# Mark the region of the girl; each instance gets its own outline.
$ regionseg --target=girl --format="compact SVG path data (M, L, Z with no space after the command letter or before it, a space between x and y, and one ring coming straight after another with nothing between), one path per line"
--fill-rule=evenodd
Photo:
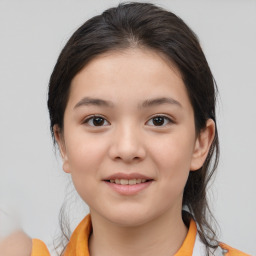
M218 241L208 219L211 215L207 202L206 191L207 185L217 166L219 151L215 111L216 84L196 36L183 21L172 13L148 3L127 3L107 10L101 15L93 17L76 31L61 52L50 79L48 103L53 139L58 145L63 161L63 170L71 175L76 190L90 208L90 214L78 225L61 255L99 256L132 255L173 255L177 256L196 255L247 255ZM48 256L49 252L42 241L33 238L32 256Z

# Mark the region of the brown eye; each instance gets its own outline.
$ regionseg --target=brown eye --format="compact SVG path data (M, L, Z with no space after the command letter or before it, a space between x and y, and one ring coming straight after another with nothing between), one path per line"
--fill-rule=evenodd
M160 116L156 116L150 119L147 123L147 125L154 126L165 126L171 123L173 123L173 122L170 118L165 116L161 116L159 115Z
M165 120L164 117L159 116L159 117L152 118L154 119L152 120L154 125L157 126L162 126L163 125Z
M93 124L96 126L102 126L104 123L104 119L100 117L97 117L93 118Z
M104 118L100 116L93 116L88 118L83 122L86 124L93 127L99 126L97 127L109 125L109 122Z

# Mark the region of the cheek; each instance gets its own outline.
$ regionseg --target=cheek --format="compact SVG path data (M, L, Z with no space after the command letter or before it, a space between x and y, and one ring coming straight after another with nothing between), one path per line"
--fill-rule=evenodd
M67 141L67 154L69 166L73 182L75 187L77 191L84 200L89 203L88 200L95 197L91 193L95 193L95 183L101 180L99 169L101 171L101 166L104 162L104 158L106 154L107 150L107 142L103 140L99 140L98 138L89 136L85 136L81 135L76 138L74 136Z
M182 135L178 134L172 136L171 134L167 136L162 140L158 141L154 139L151 144L151 156L158 171L158 179L162 180L161 186L164 191L169 195L173 195L182 194L190 171L190 167L192 159L193 154L194 142L194 137L190 134L182 133Z
M173 139L165 142L162 146L155 147L154 151L155 157L155 162L158 169L158 179L159 181L157 190L163 192L158 194L160 197L158 199L159 204L163 203L165 205L180 205L182 201L183 193L188 177L190 171L191 155L191 150L187 150L187 146L179 140ZM168 198L168 200L165 199Z
M91 201L95 196L96 191L95 190L95 183L100 179L98 171L100 168L101 158L103 149L100 145L96 143L92 143L88 140L82 141L84 140L75 141L71 149L71 144L69 144L69 148L67 150L70 171L73 183L78 193L83 200L89 205L91 205Z
M108 142L104 139L100 138L96 136L88 136L79 134L81 135L76 137L75 135L67 141L67 155L69 163L71 168L71 172L75 172L80 171L85 172L85 170L90 171L94 171L100 163L100 159L102 159L106 153L107 149Z
M154 141L152 142L151 153L152 157L157 164L163 168L160 168L169 172L182 171L189 171L192 158L193 154L193 145L194 147L193 141L185 136L181 137L177 136L174 137L170 136L160 142Z

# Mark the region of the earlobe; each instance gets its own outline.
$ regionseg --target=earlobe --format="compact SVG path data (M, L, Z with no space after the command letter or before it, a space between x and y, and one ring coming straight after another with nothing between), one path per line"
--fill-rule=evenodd
M190 169L191 171L195 171L201 168L202 167L207 156L211 145L215 135L215 123L212 119L208 119L206 123L206 127L201 131L196 140L193 154Z
M56 141L58 145L59 151L61 155L63 162L63 168L64 172L69 173L70 173L68 159L66 153L66 151L64 139L62 134L58 125L54 125L53 129L54 131L54 136Z
M70 173L70 170L69 165L67 160L63 160L63 167L62 167L64 172L69 173Z

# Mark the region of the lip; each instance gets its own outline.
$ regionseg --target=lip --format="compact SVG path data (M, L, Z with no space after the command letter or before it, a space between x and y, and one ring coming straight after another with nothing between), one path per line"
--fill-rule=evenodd
M104 181L118 179L129 179L127 180L134 179L139 179L154 180L152 179L154 178L150 177L137 173L116 173L114 174L109 176L103 179Z
M153 182L155 180L151 178L151 177L137 173L129 173L131 174L123 173L116 173L107 177L103 180L106 185L116 192L122 195L127 195L125 196L131 195L135 195L149 187ZM109 182L110 180L114 180L117 179L124 179L128 180L135 179L143 179L147 180L146 182L134 184L132 185L123 185Z
M149 187L152 184L153 180L150 180L144 183L141 183L133 185L122 185L114 183L111 183L107 181L104 181L106 185L107 185L116 192L122 195L127 195L125 196L131 195L135 195Z

